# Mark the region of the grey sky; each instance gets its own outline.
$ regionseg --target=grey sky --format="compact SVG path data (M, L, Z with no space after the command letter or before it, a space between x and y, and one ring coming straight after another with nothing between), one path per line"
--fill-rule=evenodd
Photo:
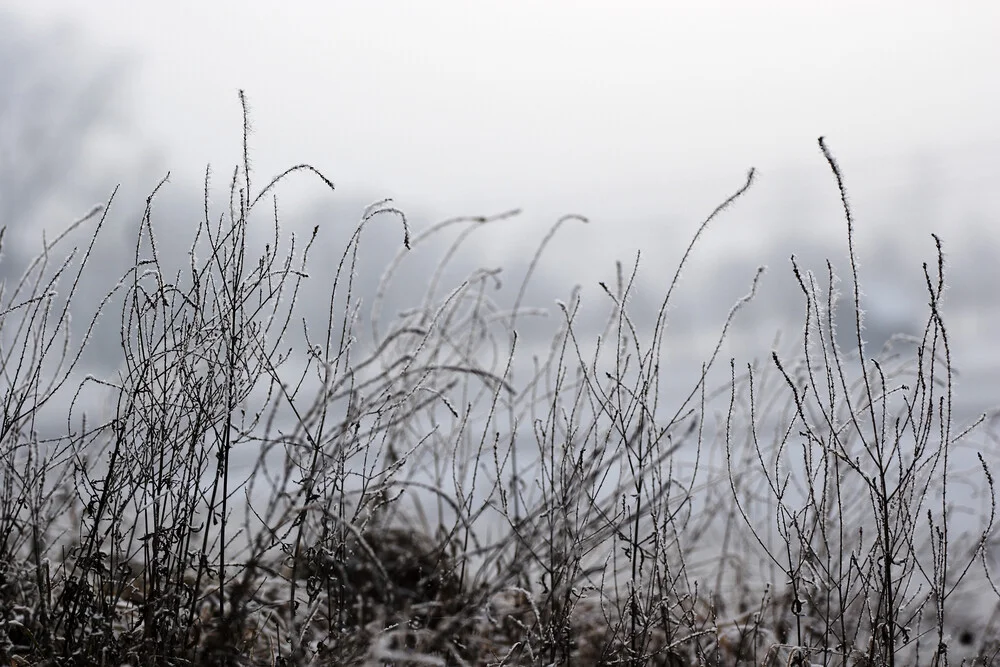
M121 57L136 65L123 100L141 150L159 151L159 166L194 204L206 162L214 165L218 180L239 160L241 131L237 89L246 89L252 108L254 166L259 180L296 163L310 162L331 177L346 202L391 198L419 222L459 215L481 215L523 206L527 214L518 224L485 234L474 262L522 265L550 224L565 212L587 215L594 225L569 225L547 254L542 283L562 297L575 282L584 284L584 299L600 298L595 281L610 278L617 258L630 266L638 249L644 253L640 276L654 304L697 223L743 181L747 167L758 167L760 179L748 197L705 237L687 275L689 289L705 290L718 313L695 306L695 320L711 327L746 290L756 264L773 265L760 298L784 309L797 298L787 262L792 253L819 259L826 250L841 258L845 229L834 185L815 143L823 134L842 163L856 210L872 317L922 317L920 262L931 258L930 230L941 233L956 260L951 273L972 320L964 328L980 338L995 300L979 290L996 263L962 261L964 250L997 247L999 224L1000 79L994 73L1000 58L1000 5L988 2L849 2L826 5L792 2L325 2L171 2L49 0L6 5L40 30L57 23L80 32L98 56ZM298 200L294 184L281 192L285 210ZM125 195L131 205L142 203L146 192ZM754 347L766 355L770 331ZM395 225L384 237L399 242Z
M576 211L598 218L653 210L700 211L753 165L768 174L800 165L817 166L815 137L826 134L845 163L972 149L1000 142L1000 82L993 71L1000 60L1000 7L994 3L886 2L871 3L715 2L305 2L291 4L181 1L167 4L104 0L92 3L52 0L17 5L14 9L44 21L61 19L83 28L103 49L131 52L141 63L135 90L136 123L144 138L167 147L171 170L197 177L205 163L230 163L239 140L236 89L246 88L253 106L258 173L307 160L330 172L337 183L445 214L492 212L520 205L545 213Z

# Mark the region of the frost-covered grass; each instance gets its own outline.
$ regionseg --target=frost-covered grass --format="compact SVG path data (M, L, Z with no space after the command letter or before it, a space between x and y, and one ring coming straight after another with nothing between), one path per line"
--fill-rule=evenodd
M760 363L729 362L726 386L705 386L709 367L727 364L714 354L685 400L672 405L664 399L666 315L678 278L667 286L652 329L638 326L629 310L634 278L619 268L617 284L603 285L605 326L598 337L578 325L586 308L576 294L556 306L545 356L518 332L529 316L525 289L553 234L546 236L519 283L484 269L448 285L444 266L476 231L505 217L454 219L412 235L404 216L385 202L371 207L346 241L331 284L310 285L316 240L281 235L273 192L285 178L305 172L332 184L311 166L295 167L259 189L244 157L222 216L207 204L185 267L172 273L158 252L151 200L139 230L133 265L98 310L120 307L121 374L104 382L115 406L109 418L82 420L74 398L99 381L74 373L79 351L92 341L88 322L70 335L65 311L91 253L85 248L54 264L62 239L52 240L17 285L5 285L0 307L3 420L0 435L0 655L5 664L516 665L873 665L992 664L1000 644L987 543L994 535L993 452L978 452L979 465L963 470L975 431L953 425L951 349L941 311L945 269L938 239L935 262L925 268L929 309L923 336L864 358L844 354L834 343L834 268L817 276L794 264L789 277L801 286L804 325L796 351L762 354ZM460 229L418 303L393 317L383 303L409 250ZM358 253L367 224L399 224L400 253L385 270L374 302L362 304L355 293ZM839 167L820 141L843 200L851 259L844 294L861 311L853 226ZM66 395L66 435L43 441L34 420ZM251 214L259 224L271 215L274 233L263 249L247 231ZM752 183L748 181L698 227L689 247ZM720 327L719 342L757 288L756 278ZM972 488L978 491L981 513L955 521ZM230 468L249 451L257 458L247 476ZM76 226L97 222L91 243L99 243L103 219L97 211ZM325 311L301 295L327 289Z

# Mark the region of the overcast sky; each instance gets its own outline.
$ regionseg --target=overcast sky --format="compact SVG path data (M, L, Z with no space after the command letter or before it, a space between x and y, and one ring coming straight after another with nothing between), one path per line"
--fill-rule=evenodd
M502 258L525 255L559 214L581 213L596 224L573 227L551 254L556 267L569 266L569 282L597 283L585 273L600 268L606 278L617 258L630 264L638 249L645 251L649 281L665 277L700 219L743 182L748 167L759 169L759 183L722 229L706 236L700 262L710 270L722 249L742 255L746 263L718 308L745 292L754 265L777 260L783 281L796 243L827 238L843 245L843 222L834 187L815 141L824 134L844 167L869 257L869 292L910 317L923 306L918 262L928 260L930 230L984 251L998 242L1000 223L1000 76L1000 2L689 2L317 2L169 2L47 0L3 3L39 32L58 26L78 33L97 56L130 62L132 79L122 81L131 133L179 183L200 183L206 162L224 173L239 160L241 133L237 90L246 89L252 109L254 165L259 179L305 161L329 174L347 200L371 201L392 196L405 212L428 219L526 209L526 222L517 233L498 233L481 251ZM958 256L952 276L976 286L984 268ZM906 285L890 259L910 266ZM975 333L983 328L975 312L964 326Z
M776 179L782 170L818 166L815 138L825 134L845 163L888 161L914 155L967 153L1000 142L1000 80L995 69L1000 60L1000 4L989 2L587 2L306 2L292 3L175 1L168 3L45 1L6 4L43 22L63 21L84 31L100 49L128 54L139 66L133 99L142 136L169 149L169 168L198 175L205 163L231 163L239 140L236 89L245 88L254 107L256 162L261 173L306 160L331 173L338 184L450 214L497 211L515 206L604 217L675 206L700 210L754 166ZM692 197L693 188L710 199Z

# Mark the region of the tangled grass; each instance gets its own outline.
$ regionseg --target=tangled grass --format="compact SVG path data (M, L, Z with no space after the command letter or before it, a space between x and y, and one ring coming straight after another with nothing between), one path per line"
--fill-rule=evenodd
M994 536L993 452L977 452L979 467L961 469L958 453L975 431L952 426L952 355L940 306L945 284L942 245L936 236L937 265L924 266L929 307L924 334L870 360L844 354L834 341L835 275L829 263L824 281L793 263L806 319L799 350L744 367L730 361L730 381L718 391L705 386L731 322L758 287L732 308L700 380L678 406L663 401L665 317L681 271L704 230L750 187L753 176L699 226L663 299L651 332L637 325L628 309L635 273L603 287L609 305L603 332L594 340L581 338L579 295L561 304L547 357L525 360L517 324L532 314L523 304L528 282L561 219L539 247L508 310L494 300L496 273L480 269L444 292L445 266L475 231L508 216L448 220L413 236L402 213L383 201L367 210L345 245L319 325L300 314L315 239L282 238L273 205L274 238L256 255L248 224L285 178L305 171L334 186L312 166L294 167L255 191L245 142L243 164L233 175L229 210L213 223L206 177L205 214L192 242L189 266L171 279L157 249L151 195L136 241L134 261L74 346L56 288L69 282L69 305L105 221L100 210L72 225L99 220L87 250L50 264L64 236L51 241L0 301L3 420L0 430L0 658L9 665L855 665L992 665L1000 649L995 588L986 545ZM116 382L86 377L72 393L68 415L87 385L100 382L115 400L113 416L95 425L68 417L66 435L43 440L35 429L40 410L63 395L100 312L120 300L122 370ZM407 251L460 228L419 304L394 318L383 317L384 300ZM367 224L384 216L399 220L404 241L367 312L354 292L359 248ZM844 202L857 344L864 349L852 214L837 161L819 141ZM986 509L974 531L961 533L955 525L954 485L962 480L985 492ZM249 449L257 460L244 478L231 467ZM370 313L370 337L360 322Z

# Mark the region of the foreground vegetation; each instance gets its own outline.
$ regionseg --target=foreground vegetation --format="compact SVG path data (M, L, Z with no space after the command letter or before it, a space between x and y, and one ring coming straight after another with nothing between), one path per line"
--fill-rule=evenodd
M444 266L475 231L503 217L449 220L412 236L404 215L384 201L368 209L347 240L323 311L301 312L318 230L306 241L280 235L274 190L287 178L304 172L333 187L313 166L298 166L255 190L246 153L225 215L211 212L206 178L205 216L191 242L190 265L172 276L157 250L151 195L136 241L133 266L96 310L119 304L122 369L118 380L79 379L75 369L98 316L69 336L68 309L105 221L100 210L73 225L96 223L89 247L51 264L64 237L49 242L16 285L5 284L0 306L3 419L0 435L0 656L5 664L88 665L907 665L992 664L1000 647L987 543L994 533L992 459L980 452L976 469L960 469L958 452L977 426L961 431L952 423L952 354L940 307L945 284L943 254L936 236L937 263L924 267L929 308L923 335L870 358L847 355L834 342L834 267L819 277L792 264L801 291L805 325L798 350L746 366L730 361L726 387L706 387L719 347L681 405L664 401L664 335L677 277L668 285L651 331L637 327L627 306L634 281L619 268L617 285L606 285L607 325L596 340L580 336L580 298L560 303L547 357L531 359L519 334L527 285L560 220L533 257L509 310L493 301L495 273L477 270L443 291ZM383 315L385 297L408 250L460 228L419 304L394 318ZM401 247L370 307L359 302L354 286L363 231L375 220L400 224ZM853 337L863 350L861 304L852 219L841 170L821 139L820 145L843 199L851 261L847 299L856 312ZM956 528L953 486L960 481L984 491L986 502L970 533ZM99 381L113 397L113 413L94 424L73 414L77 396ZM55 439L39 436L39 414L64 398L66 433ZM249 230L250 216L273 217L273 237L258 253ZM705 229L751 186L748 182L698 226L677 275ZM756 292L757 281L720 326L720 346L733 319ZM255 456L249 475L237 475L235 460Z

